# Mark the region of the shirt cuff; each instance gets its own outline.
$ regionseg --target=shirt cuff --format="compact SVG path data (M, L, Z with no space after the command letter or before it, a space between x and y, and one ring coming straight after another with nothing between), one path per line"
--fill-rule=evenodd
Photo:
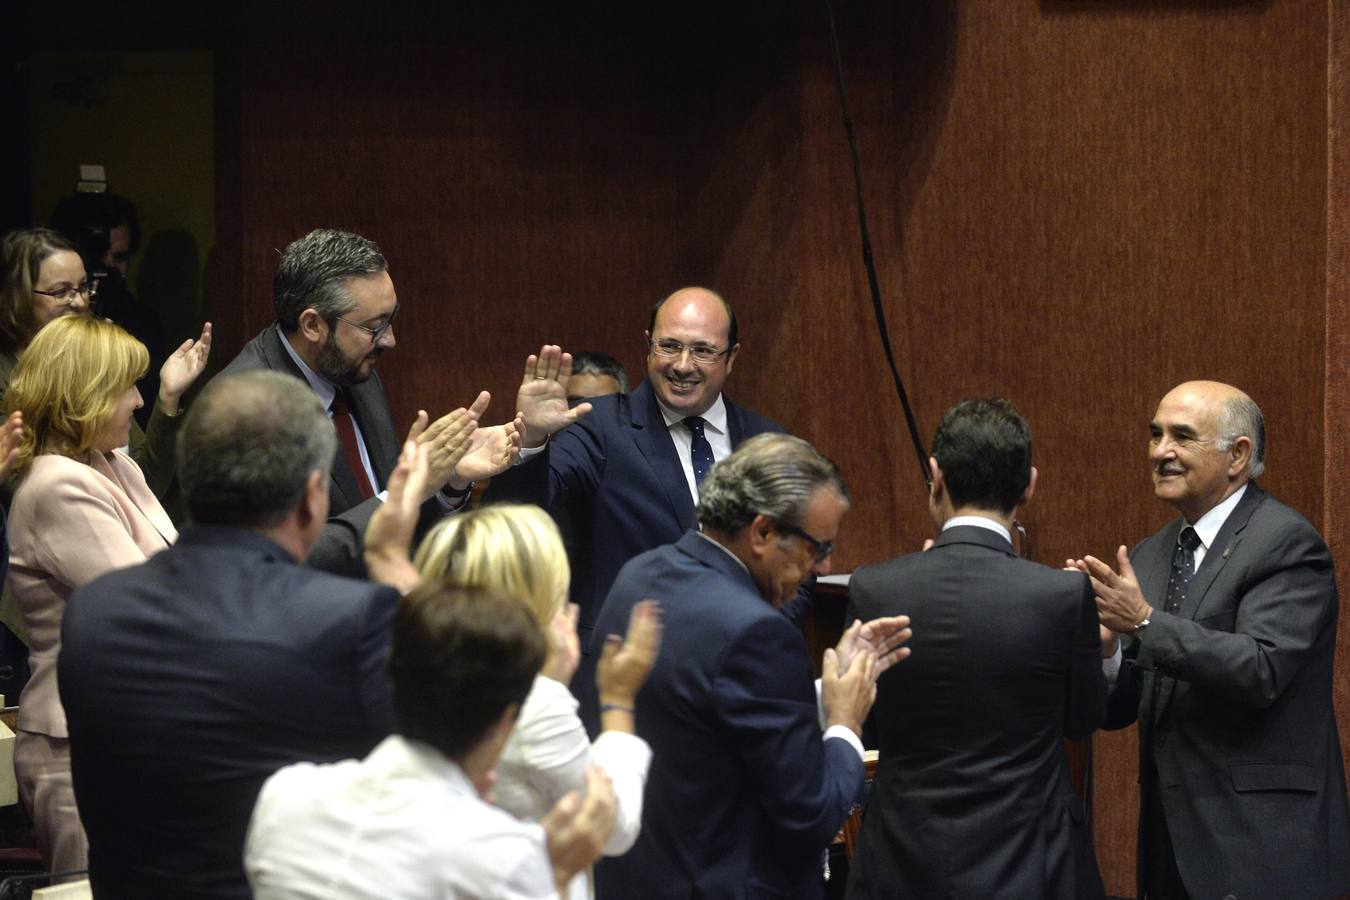
M513 465L520 465L537 456L547 448L548 444L547 438L545 443L536 448L521 448Z
M1108 687L1113 687L1117 681L1123 658L1123 640L1118 638L1116 650L1112 657L1102 659L1102 670Z
M824 732L824 740L828 740L834 738L839 738L844 740L855 749L860 761L865 760L864 753L864 749L860 738L850 729L843 725L833 725Z

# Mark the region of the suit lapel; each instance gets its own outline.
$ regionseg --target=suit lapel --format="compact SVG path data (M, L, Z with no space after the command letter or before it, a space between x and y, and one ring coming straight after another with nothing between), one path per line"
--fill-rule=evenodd
M1253 513L1265 495L1254 483L1249 483L1246 493L1221 527L1195 575L1185 603L1179 612L1183 618L1194 620L1203 604L1205 596L1241 539L1243 532Z
M695 518L694 505L686 477L667 427L649 383L644 381L631 395L629 404L634 443L651 468L656 479L661 486L672 514L682 529L692 528Z
M1211 546L1207 550L1199 568L1193 577L1185 601L1177 614L1181 618L1194 620L1206 594L1236 546L1253 512L1264 495L1253 483L1222 525ZM1154 719L1161 722L1176 688L1176 678L1168 676L1155 676L1160 679ZM1167 571L1171 573L1170 553L1174 551L1181 524L1179 519L1169 531L1171 535Z

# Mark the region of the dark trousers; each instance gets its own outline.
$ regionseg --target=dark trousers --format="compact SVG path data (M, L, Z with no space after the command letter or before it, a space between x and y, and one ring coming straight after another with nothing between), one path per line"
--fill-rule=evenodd
M1149 900L1189 900L1189 896L1181 879L1162 803L1157 774L1154 770L1143 789L1144 845L1138 849L1143 861L1141 894Z

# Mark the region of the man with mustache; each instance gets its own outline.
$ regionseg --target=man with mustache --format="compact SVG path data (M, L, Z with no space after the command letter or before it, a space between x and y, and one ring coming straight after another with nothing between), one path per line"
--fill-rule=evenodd
M1264 419L1252 398L1230 385L1198 380L1177 386L1161 400L1150 427L1149 451L1155 494L1182 515L1130 552L1119 547L1116 568L1092 557L1070 562L1091 574L1104 631L1103 656L1123 659L1110 700L1106 728L1120 728L1139 720L1141 810L1138 852L1138 895L1159 900L1218 897L1325 898L1350 890L1350 814L1332 694L1338 599L1331 556L1321 536L1304 518L1266 493L1253 481L1264 469ZM1108 681L1117 663L1107 659Z
M400 307L384 254L374 242L352 233L319 228L290 244L282 255L273 284L276 322L259 333L221 373L260 369L286 372L307 382L327 408L340 442L329 485L330 519L307 561L314 567L354 577L363 576L362 537L401 451L389 404L375 367L380 356L396 347L394 323ZM470 407L457 409L429 424L426 412L421 410L407 437L428 447L429 470L418 536L443 515L466 503L473 481L496 474L515 458L525 421L520 419L487 429L477 425L491 398L483 391ZM546 370L556 373L561 351L553 347L540 351L539 378L528 379L534 393L523 390L516 401L537 422L540 413L557 417L556 428L577 417L565 415L565 402L534 402L554 382L545 377Z

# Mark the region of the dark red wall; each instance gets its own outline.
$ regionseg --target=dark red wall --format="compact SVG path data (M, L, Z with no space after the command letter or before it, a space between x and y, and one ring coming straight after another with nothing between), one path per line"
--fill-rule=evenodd
M397 417L406 424L419 406L441 413L490 388L504 417L525 355L545 341L612 352L640 376L647 307L680 284L710 284L738 306L744 347L729 389L741 401L787 424L841 463L855 496L836 557L843 570L917 547L929 531L922 484L880 353L859 258L852 184L820 9L815 3L694 5L665 13L482 13L474 20L385 20L311 33L297 23L220 56L218 120L220 234L215 301L241 309L234 328L218 313L226 354L268 322L275 250L316 225L354 229L383 244L402 303L398 350L380 363ZM1329 152L1345 116L1328 118L1328 37L1344 24L1325 2L872 2L837 3L890 334L926 440L944 408L966 395L1001 394L1016 402L1034 427L1041 486L1026 517L1034 557L1049 563L1139 540L1170 515L1152 499L1145 460L1146 426L1159 396L1180 380L1203 376L1238 383L1264 407L1270 436L1267 486L1318 524L1344 496L1323 470L1345 456L1344 277L1327 269L1346 249L1339 216L1328 226ZM1133 893L1134 731L1096 738L1097 843L1110 894ZM1333 547L1343 559L1350 530L1328 514Z

